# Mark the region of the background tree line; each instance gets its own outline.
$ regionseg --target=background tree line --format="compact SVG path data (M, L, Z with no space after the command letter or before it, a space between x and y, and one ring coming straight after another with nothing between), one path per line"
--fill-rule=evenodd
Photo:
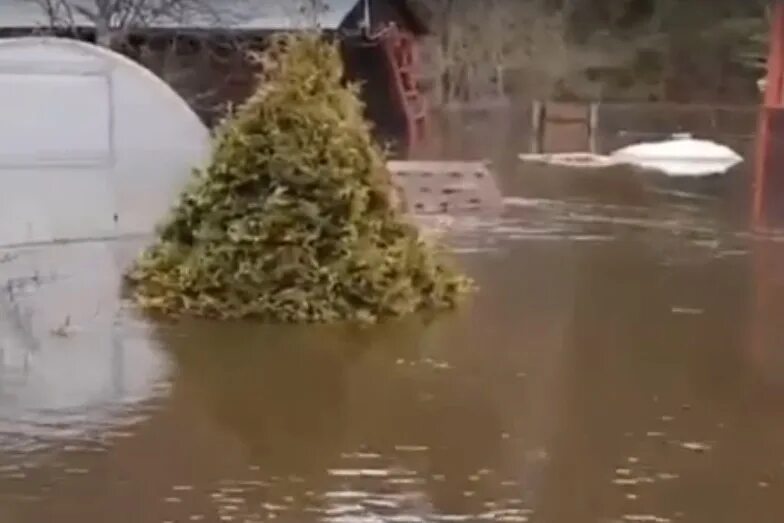
M540 97L617 100L740 101L755 96L755 83L762 72L767 45L767 0L408 0L433 30L423 46L428 74L425 82L436 105L474 105ZM222 96L206 83L213 68L229 71L248 66L236 58L242 55L241 43L225 39L219 47L196 44L192 38L129 48L129 30L163 17L174 21L194 15L226 19L225 3L206 0L14 0L35 3L46 12L53 30L65 31L80 19L89 21L96 29L96 42L131 54L182 92L195 105L212 105ZM326 7L324 0L308 0L303 4L315 11ZM222 75L230 82L231 73Z
M436 102L442 104L477 104L535 97L639 100L706 101L740 101L755 96L756 81L764 68L764 59L767 49L768 1L762 0L415 0L417 8L428 21L434 32L427 45L425 57L431 73L427 79Z

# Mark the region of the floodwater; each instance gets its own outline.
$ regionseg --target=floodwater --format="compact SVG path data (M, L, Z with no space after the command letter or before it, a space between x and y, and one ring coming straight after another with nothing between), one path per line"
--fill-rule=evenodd
M623 171L591 174L521 167L509 162L498 172L507 203L501 219L454 219L446 236L482 291L458 312L359 329L344 327L299 327L204 323L149 324L116 299L119 270L138 246L134 242L90 243L0 251L5 283L0 299L0 516L2 523L168 522L494 522L780 522L784 517L784 373L784 232L752 230L746 218L744 187L748 173L741 168L722 179L685 184Z

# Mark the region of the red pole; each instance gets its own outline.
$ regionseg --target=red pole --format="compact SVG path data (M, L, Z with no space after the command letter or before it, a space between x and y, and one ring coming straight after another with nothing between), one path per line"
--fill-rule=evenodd
M770 155L772 147L771 138L771 116L773 112L784 109L784 1L777 0L773 6L771 30L770 31L766 81L764 99L759 122L754 195L754 218L756 223L761 224L763 219L764 202L768 176L770 175Z
M781 108L784 103L782 96L782 88L784 85L782 76L784 64L781 59L784 58L784 2L778 1L774 3L773 12L773 17L769 42L769 50L767 66L767 82L765 96L765 108Z

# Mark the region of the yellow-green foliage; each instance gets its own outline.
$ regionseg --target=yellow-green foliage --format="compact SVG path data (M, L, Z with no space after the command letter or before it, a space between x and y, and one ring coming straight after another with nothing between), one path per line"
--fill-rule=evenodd
M434 248L422 241L417 231L390 202L390 178L383 154L372 139L355 88L342 85L342 65L337 47L312 34L278 37L262 56L263 70L257 92L221 127L210 166L197 174L180 199L167 223L160 230L160 240L144 253L126 277L140 306L165 314L233 318L253 317L268 321L289 322L374 321L419 310L451 308L470 286L470 281L446 265Z

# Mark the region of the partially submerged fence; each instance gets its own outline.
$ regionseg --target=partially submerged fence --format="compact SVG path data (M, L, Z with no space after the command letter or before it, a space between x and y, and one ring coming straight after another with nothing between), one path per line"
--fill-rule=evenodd
M719 105L663 103L618 103L588 102L582 103L534 102L530 110L532 131L530 145L530 153L587 151L600 154L637 141L662 138L676 132L687 132L702 137L732 142L734 144L747 143L754 140L759 107L755 105Z
M473 160L483 158L506 161L517 158L518 153L549 153L589 151L605 154L634 142L661 139L675 133L692 133L695 137L706 138L723 143L739 151L749 149L756 136L758 109L756 104L734 105L683 104L654 102L648 103L585 102L567 103L553 103L536 103L479 109L466 109L443 111L434 114L430 145L416 157L430 159ZM549 118L542 116L543 109L549 109Z

